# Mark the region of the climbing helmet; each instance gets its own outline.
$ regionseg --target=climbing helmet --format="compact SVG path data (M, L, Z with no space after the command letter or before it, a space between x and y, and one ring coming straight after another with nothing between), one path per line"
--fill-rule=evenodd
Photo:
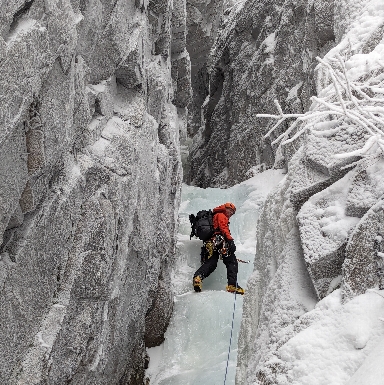
M231 209L234 213L236 212L236 208L234 204L230 202L226 202L228 203L225 203L225 208Z

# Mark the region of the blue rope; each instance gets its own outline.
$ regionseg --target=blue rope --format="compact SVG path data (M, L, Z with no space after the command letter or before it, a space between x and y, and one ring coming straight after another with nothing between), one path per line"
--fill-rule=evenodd
M230 357L231 345L233 333L234 324L234 320L236 305L236 300L237 292L235 291L234 307L233 308L232 322L230 338L228 353L226 367L225 377L224 381L224 385L226 384L227 375L228 371L229 359ZM237 280L236 282L236 288L238 285Z

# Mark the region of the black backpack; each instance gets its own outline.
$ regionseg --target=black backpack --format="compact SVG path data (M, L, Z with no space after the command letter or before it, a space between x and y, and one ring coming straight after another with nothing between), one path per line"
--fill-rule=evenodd
M188 216L191 224L191 229L190 240L194 236L198 237L201 241L206 241L211 238L214 234L213 218L213 214L211 210L201 210L196 215L192 214Z

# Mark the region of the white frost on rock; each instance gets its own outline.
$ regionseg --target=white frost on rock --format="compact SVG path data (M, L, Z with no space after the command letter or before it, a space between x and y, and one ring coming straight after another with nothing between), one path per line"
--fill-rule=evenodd
M292 144L297 145L289 156L288 173L284 181L267 200L258 222L257 249L254 272L248 282L248 291L244 299L243 319L240 334L236 385L341 385L382 384L383 372L378 357L383 357L378 345L384 336L384 326L381 320L384 308L383 291L365 292L374 281L372 277L376 274L373 257L376 252L373 240L381 241L381 207L378 203L371 207L380 196L382 183L381 160L369 168L369 160L354 172L347 174L342 163L331 155L357 150L363 147L371 135L360 131L360 127L347 126L335 132L336 124L318 122L316 136L311 134ZM352 81L358 81L361 87L371 82L373 92L380 93L381 86L375 88L374 81L382 82L384 3L378 0L364 1L342 0L336 4L334 27L337 46L325 54L324 61L333 66L339 54L345 63L347 76ZM350 245L354 252L349 268L351 279L357 286L364 281L366 271L371 272L370 280L360 293L356 287L344 305L343 290L337 287L344 284L342 264L352 237L355 243ZM338 98L328 71L317 66L316 83L319 98L327 97ZM367 206L355 211L350 208L359 200L369 200ZM360 252L371 253L370 258L356 258ZM302 272L292 269L293 261L302 268ZM358 173L367 165L364 177L359 179ZM315 112L318 106L314 103L309 111ZM312 281L317 290L316 296L311 289ZM298 296L298 285L305 295ZM349 156L349 164L356 160ZM317 303L317 294L323 299ZM296 222L296 210L300 210Z
M326 189L312 196L302 207L297 217L304 256L305 261L319 298L322 298L328 294L329 286L332 280L341 275L341 268L344 258L343 247L345 247L348 235L360 220L359 218L347 216L345 213L346 199L349 189L351 181L351 172Z
M368 167L357 171L354 176L348 195L346 205L346 213L356 216L361 217L371 208L384 193L384 180L382 176L384 168L384 160L378 158L373 160L372 164L369 165L368 161Z

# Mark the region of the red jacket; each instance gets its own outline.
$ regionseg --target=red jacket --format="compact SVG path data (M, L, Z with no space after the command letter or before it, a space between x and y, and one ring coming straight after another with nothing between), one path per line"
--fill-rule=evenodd
M233 238L231 235L229 228L229 219L226 214L226 209L224 204L222 205L214 208L213 211L214 216L213 217L213 223L215 231L217 231L221 233L226 239L227 240L233 240Z

